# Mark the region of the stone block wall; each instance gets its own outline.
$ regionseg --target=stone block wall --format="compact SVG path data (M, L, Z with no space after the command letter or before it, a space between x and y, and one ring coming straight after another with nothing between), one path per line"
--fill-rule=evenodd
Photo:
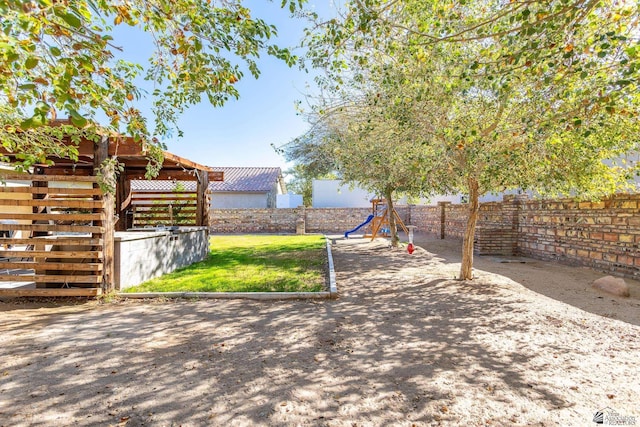
M306 208L305 223L306 231L310 233L343 233L356 227L367 219L371 212L371 208Z
M419 227L416 231L430 233L440 235L441 227L441 221L440 217L441 211L441 206L430 206L412 205L409 207L410 217L407 225L415 225Z
M598 202L579 202L571 199L553 201L533 200L525 202L521 206L519 229L518 250L520 254L542 259L556 260L567 263L592 267L631 277L640 278L640 194L620 195Z
M211 233L295 233L296 229L296 221L299 216L304 214L304 208L287 208L283 209L269 208L263 209L211 209L209 213L209 224Z
M476 233L475 249L477 253L484 255L522 255L540 259L553 260L569 264L587 266L612 273L640 279L640 194L621 195L599 202L581 202L573 200L527 200L526 196L505 196L502 202L481 203ZM307 233L343 233L362 223L370 213L369 208L297 208L293 209L239 209L211 210L210 223L212 233L252 232L291 233L296 232L296 220L304 218ZM464 204L454 205L445 201L437 206L420 206L412 205L395 207L406 225L415 225L417 232L425 232L448 238L462 239L465 230L468 206Z

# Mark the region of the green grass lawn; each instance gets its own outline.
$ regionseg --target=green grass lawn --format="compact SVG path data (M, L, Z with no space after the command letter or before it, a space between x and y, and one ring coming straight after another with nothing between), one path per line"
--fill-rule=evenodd
M323 290L325 286L325 276L326 254L324 237L316 235L234 235L232 236L211 236L210 241L210 253L205 260L134 287L125 289L124 292L315 292Z

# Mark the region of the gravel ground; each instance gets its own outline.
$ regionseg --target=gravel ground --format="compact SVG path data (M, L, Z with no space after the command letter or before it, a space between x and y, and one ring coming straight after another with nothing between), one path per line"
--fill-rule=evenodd
M631 298L617 298L596 292L588 285L605 274L530 260L477 257L475 281L465 282L452 280L459 267L458 242L430 240L419 235L415 254L389 248L384 240L338 239L333 249L340 299L283 301L217 300L62 302L16 300L0 302L0 426L120 425L181 426L407 426L462 425L468 426L593 425L594 413L604 408L640 425L640 283L630 280Z

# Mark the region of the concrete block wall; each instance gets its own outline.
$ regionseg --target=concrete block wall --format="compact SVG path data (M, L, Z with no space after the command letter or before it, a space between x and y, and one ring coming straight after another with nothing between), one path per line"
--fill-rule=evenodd
M124 289L171 272L181 267L187 266L206 258L209 252L208 233L205 227L183 227L176 232L160 231L142 231L116 232L114 243L114 281L117 289Z

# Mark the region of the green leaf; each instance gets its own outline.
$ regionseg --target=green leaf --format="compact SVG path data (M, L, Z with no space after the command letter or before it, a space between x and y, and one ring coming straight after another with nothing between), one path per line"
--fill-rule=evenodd
M75 15L71 13L68 13L61 16L63 20L71 26L75 28L80 28L82 25L82 21Z
M25 62L25 68L28 69L32 69L36 67L39 62L39 59L35 57L29 57Z
M53 56L59 56L63 53L61 51L58 47L54 46L51 46L49 50Z
M87 120L74 109L70 108L69 110L68 108L69 115L71 116L71 120L73 124L79 127L83 127L87 124Z
M28 129L35 127L35 125L32 118L25 120L20 123L20 127L25 130Z
M42 101L38 101L36 104L35 111L46 114L51 108L48 104Z

